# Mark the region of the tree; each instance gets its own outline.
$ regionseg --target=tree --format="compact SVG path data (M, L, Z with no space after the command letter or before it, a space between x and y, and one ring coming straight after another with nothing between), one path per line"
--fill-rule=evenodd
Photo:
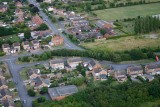
M43 0L35 0L38 2L43 2Z
M59 17L58 20L60 21L64 21L64 18L63 17Z
M44 23L42 23L39 27L34 30L37 31L48 30L50 28Z
M31 37L31 32L32 31L28 30L24 32L24 36L26 39L30 39Z
M101 29L100 32L103 36L104 35L106 34L106 30L105 29Z
M34 14L39 12L39 11L38 7L35 6L31 8L31 12L34 13Z
M44 97L40 97L37 99L38 103L41 103L46 101L46 98Z
M48 88L46 87L42 87L40 93L40 94L44 94L48 92Z
M29 89L28 91L28 95L32 97L33 97L37 94L33 91L35 90Z
M29 7L32 7L30 8L34 7L34 4L29 4Z

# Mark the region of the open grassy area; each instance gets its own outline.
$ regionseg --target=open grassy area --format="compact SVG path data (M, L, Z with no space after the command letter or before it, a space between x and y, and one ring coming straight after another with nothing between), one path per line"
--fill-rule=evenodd
M156 47L160 46L160 38L155 39L147 38L142 38L142 37L140 38L136 36L130 36L126 37L123 37L115 39L107 39L109 40L103 39L104 40L100 39L95 41L95 42L86 43L82 43L80 44L86 48L96 50L94 49L98 50L108 51L107 50L113 51L117 51L130 50L136 48L152 47Z
M142 16L153 15L160 14L159 7L160 7L160 3L154 3L152 4L147 4L139 5L124 7L116 8L108 9L93 11L96 15L97 13L97 17L104 20L114 20L128 18L133 18L138 16Z
M139 107L159 107L160 105L160 100L156 100L158 101L150 102L144 103Z
M28 80L29 78L27 74L27 70L29 69L23 69L20 73L21 78L24 80Z

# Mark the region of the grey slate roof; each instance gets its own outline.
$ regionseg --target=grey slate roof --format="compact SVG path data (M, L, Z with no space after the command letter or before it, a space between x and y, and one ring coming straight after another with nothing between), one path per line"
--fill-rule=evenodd
M92 59L89 63L92 67L96 65L97 64L95 60Z
M75 57L73 58L69 58L68 61L71 62L79 62L83 60L79 57Z
M48 91L49 95L53 98L60 96L67 96L78 92L78 90L76 86L74 85L69 85L67 86L62 86L53 88L49 88Z
M35 85L33 86L38 87L39 86L43 83L42 80L38 77L33 80L35 83Z
M131 72L132 71L136 71L143 70L142 66L134 66L129 68Z
M147 69L153 69L160 68L160 64L155 64L153 65L154 64L146 66L149 68Z
M1 89L0 92L0 100L2 98L6 95L10 95L9 91L6 89Z

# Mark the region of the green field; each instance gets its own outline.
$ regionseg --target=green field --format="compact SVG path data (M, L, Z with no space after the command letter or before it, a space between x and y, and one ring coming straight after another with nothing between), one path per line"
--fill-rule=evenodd
M160 14L160 3L155 3L151 4L147 4L132 6L124 7L116 8L108 9L93 11L96 15L97 13L97 16L99 19L108 20L106 21L113 20L128 18L133 18L138 16L142 16L153 15Z
M102 39L104 40L100 39L95 41L96 42L85 43L81 43L82 46L88 49L96 50L111 51L119 51L130 50L136 48L154 47L156 47L160 46L160 38L155 39L147 38L137 38L133 36L129 36L127 37L123 37L115 39L108 39L110 40Z

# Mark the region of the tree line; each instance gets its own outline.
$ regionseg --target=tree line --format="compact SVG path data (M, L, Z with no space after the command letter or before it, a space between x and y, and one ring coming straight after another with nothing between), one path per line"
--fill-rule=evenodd
M36 100L32 102L33 107L43 107L46 105L48 105L48 107L60 107L58 106L67 107L138 107L148 102L152 102L156 101L160 99L160 77L157 77L155 80L150 83L149 82L143 83L137 83L129 81L121 84L116 85L112 85L114 81L113 79L109 79L106 81L102 82L97 86L87 87L86 89L64 99L65 100L57 101L50 101L48 100L42 103L38 103L38 101ZM160 106L160 102L155 104L158 104L153 107L158 107Z
M55 56L69 57L71 56L86 57L93 58L99 60L105 60L115 62L126 61L133 60L137 60L146 59L155 58L155 56L154 52L158 52L160 51L160 47L156 47L158 48L151 48L137 49L133 49L129 51L113 52L109 51L107 52L95 50L72 50L62 49L50 51L44 52L44 53L39 55L33 54L32 56L28 57L19 57L18 60L22 62L40 61L51 59Z
M147 33L154 31L155 32L160 29L160 19L158 17L154 17L148 16L146 17L138 17L135 19L135 23L134 30L136 34Z

